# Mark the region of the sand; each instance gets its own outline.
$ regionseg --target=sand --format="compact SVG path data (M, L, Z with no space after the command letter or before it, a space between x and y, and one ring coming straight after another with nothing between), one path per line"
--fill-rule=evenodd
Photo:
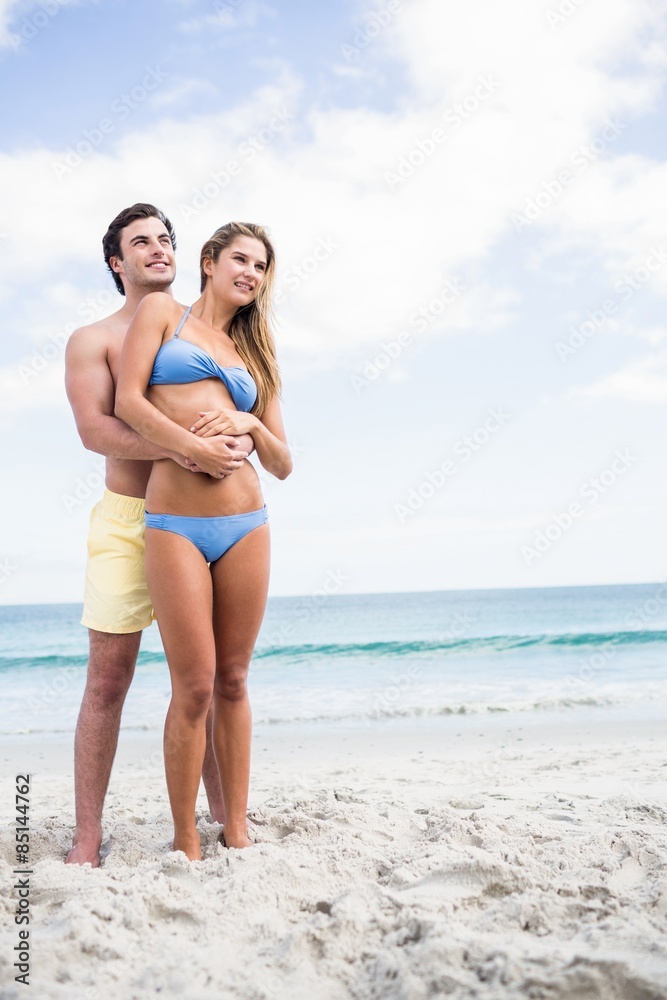
M28 996L51 1000L143 1000L147 997L336 1000L340 998L572 998L610 1000L652 1000L667 997L667 737L663 721L608 712L571 712L538 717L482 716L376 722L368 726L268 726L255 729L250 819L257 846L245 851L226 850L218 843L219 826L208 822L203 794L198 814L205 859L195 864L170 851L171 826L160 755L160 733L123 732L104 817L103 865L99 870L62 864L72 833L71 735L6 738L2 745L0 868L3 917L0 945L0 996L5 1000ZM14 773L32 771L30 989L13 982L13 946L18 943L12 813Z

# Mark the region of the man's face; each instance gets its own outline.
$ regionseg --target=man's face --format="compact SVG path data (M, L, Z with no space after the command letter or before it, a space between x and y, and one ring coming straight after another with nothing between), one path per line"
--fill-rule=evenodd
M167 289L175 279L175 263L174 252L169 234L163 223L155 217L134 220L123 229L120 235L120 244L122 257L111 257L110 263L114 271L120 275L126 292L130 286L138 289L155 291Z

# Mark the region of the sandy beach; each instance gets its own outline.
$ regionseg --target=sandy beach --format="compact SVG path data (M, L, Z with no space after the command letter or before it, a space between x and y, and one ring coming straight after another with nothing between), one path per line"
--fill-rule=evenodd
M14 774L31 771L31 987L40 1000L142 1000L148 996L200 998L215 996L257 1000L284 998L385 998L413 1000L436 996L468 998L599 998L603 1000L654 1000L667 996L667 796L666 791L667 739L660 719L618 711L506 715L395 720L354 727L338 725L256 726L250 816L256 847L230 852L218 843L219 827L208 822L203 793L198 814L205 860L195 864L170 851L171 823L162 770L159 733L123 731L106 807L102 868L64 866L73 824L71 734L5 737L0 754L3 763L1 864L3 921L0 949L3 1000L26 996L22 983L14 983L13 948L17 941L13 812Z

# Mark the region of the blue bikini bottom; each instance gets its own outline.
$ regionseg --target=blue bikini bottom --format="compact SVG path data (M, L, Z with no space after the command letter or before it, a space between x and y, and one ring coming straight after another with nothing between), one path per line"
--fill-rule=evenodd
M194 517L164 514L145 514L145 526L171 532L187 538L196 546L207 562L213 563L252 530L268 521L268 514L266 503L261 509L239 514L214 517Z

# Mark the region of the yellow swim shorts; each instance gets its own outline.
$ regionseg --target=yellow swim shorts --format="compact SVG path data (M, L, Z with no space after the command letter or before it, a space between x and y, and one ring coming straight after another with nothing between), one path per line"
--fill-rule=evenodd
M144 499L124 496L105 490L103 497L91 510L83 615L80 623L89 628L106 633L121 634L137 632L149 626L154 617L144 571L144 523L145 503Z

